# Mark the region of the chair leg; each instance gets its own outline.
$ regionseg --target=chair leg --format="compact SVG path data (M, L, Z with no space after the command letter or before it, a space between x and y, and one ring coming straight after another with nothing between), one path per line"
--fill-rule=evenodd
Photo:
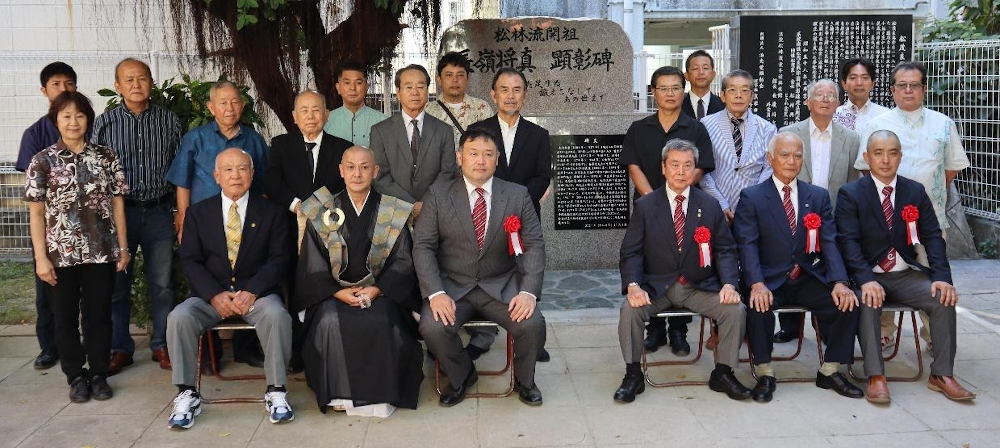
M197 371L197 389L202 397L203 402L209 404L250 403L264 403L264 398L243 397L223 398L214 399L205 397L201 392L201 361L203 346L207 341L210 360L210 365L215 376L222 381L233 381L266 379L265 375L252 375L224 376L219 373L219 368L217 359L215 355L214 345L210 339L206 340L207 331L199 337L198 359L196 363Z
M698 362L702 355L705 341L705 329L706 325L711 325L708 319L701 315L700 330L698 340L698 348L697 355L692 359L688 361L668 361L648 362L645 349L642 353L641 367L646 383L653 387L699 386L707 385L708 381L687 380L689 381L656 382L651 379L648 372L648 368L652 366L677 365L692 365Z
M482 392L474 393L466 393L466 398L501 398L506 397L512 394L514 390L515 377L513 369L514 349L514 340L512 335L508 332L506 340L506 361L505 366L502 370L477 372L481 376L499 376L509 372L510 381L507 389L499 393L486 393ZM441 396L442 390L440 382L442 371L440 367L440 363L435 357L435 391Z
M919 330L917 324L916 311L907 311L910 313L917 360L917 372L911 376L886 376L886 380L892 382L915 382L920 380L924 373L923 357L920 342ZM884 358L884 362L888 362L898 354L902 333L902 323L905 311L899 313L900 315L897 324L897 332L895 345L893 351L890 356ZM852 363L848 370L851 377L855 380L860 382L864 382L868 380L868 376L859 375L854 372ZM857 357L854 359L863 361L863 357Z
M795 360L800 355L804 341L804 330L805 314L803 311L799 324L799 334L795 351L792 355L786 356L772 356L772 361L777 362ZM750 362L749 354L747 358L740 358L738 362ZM747 342L748 354L750 350L749 342Z

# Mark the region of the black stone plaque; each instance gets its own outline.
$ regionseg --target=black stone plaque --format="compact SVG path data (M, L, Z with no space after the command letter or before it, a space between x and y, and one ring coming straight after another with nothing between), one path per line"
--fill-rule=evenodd
M754 75L756 93L752 107L755 112L780 128L808 117L808 111L804 104L808 84L816 79L829 78L839 82L839 66L844 60L856 57L865 57L872 60L878 69L871 101L887 107L893 106L889 85L889 73L898 62L911 60L912 54L913 17L909 15L852 15L784 16L744 16L740 18L740 47L739 66Z
M623 146L624 135L552 135L550 139L555 169L554 213L555 229L597 229L626 227L629 219L629 180L626 171L618 165L619 156Z

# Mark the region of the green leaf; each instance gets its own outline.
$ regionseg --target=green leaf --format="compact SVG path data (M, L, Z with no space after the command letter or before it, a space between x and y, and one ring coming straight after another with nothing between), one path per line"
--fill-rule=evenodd
M253 15L246 15L246 20L251 24L256 24L258 21L257 17Z
M116 96L119 94L115 91L110 89L105 88L98 90L98 94L103 97L111 97Z

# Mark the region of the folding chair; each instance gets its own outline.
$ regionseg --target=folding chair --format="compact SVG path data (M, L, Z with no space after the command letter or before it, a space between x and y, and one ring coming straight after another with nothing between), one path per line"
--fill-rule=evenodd
M509 396L513 393L515 380L514 372L512 367L514 356L514 340L512 335L508 331L506 339L506 363L503 369L492 371L477 371L479 376L500 376L508 372L510 373L510 380L508 388L504 392L496 393L489 393L479 392L466 394L466 398L501 398ZM442 374L439 361L435 358L435 389L440 396L442 392L440 381ZM499 325L490 321L471 321L464 324L463 327L495 327L499 329Z
M672 317L697 316L701 318L699 335L698 340L698 348L695 356L688 360L673 360L657 361L651 362L647 361L646 351L643 347L641 366L645 380L651 387L672 387L681 386L704 385L708 384L708 381L699 381L689 380L657 383L659 382L652 381L648 373L648 367L658 366L679 365L692 365L697 363L700 359L703 353L705 337L705 328L708 323L708 319L698 314L683 308L670 308L655 315L659 317L667 318Z
M206 337L207 331L199 337L199 342L197 360L196 366L197 370L197 383L196 387L198 392L202 397L202 401L209 404L244 403L263 403L264 399L260 396L256 397L239 397L219 398L213 399L205 397L201 392L201 383L202 375L201 370L202 354L204 346L208 346L210 365L213 373L220 381L263 380L267 378L263 375L243 375L225 376L220 373L214 345ZM253 325L234 318L233 320L225 320L209 329L209 331L220 330L242 331L247 330L256 330Z
M772 356L771 361L776 362L790 361L796 359L799 355L801 351L804 339L805 314L809 310L803 307L790 306L773 309L777 314L788 313L802 313L803 315L799 325L799 336L797 346L795 353L790 356ZM813 316L812 321L812 325L815 331L818 359L823 360L823 353L822 338L819 329L818 320ZM740 359L741 362L747 362L749 366L754 379L757 380L757 374L754 368L752 348L750 346L749 339L746 340L748 355L747 359ZM776 378L777 383L798 382L814 382L816 377L786 377L782 378Z
M918 368L916 374L912 376L886 376L886 381L909 382L915 382L922 378L924 371L922 353L916 315L919 310L905 305L891 304L887 303L882 306L882 312L891 312L898 313L897 328L894 347L890 355L883 358L885 362L891 361L898 354L901 341L903 321L905 313L910 313L911 320L913 331L913 336L917 359ZM853 370L853 363L848 370L851 377L855 380L860 382L867 381L867 377L856 374ZM863 356L858 356L853 360L863 362Z

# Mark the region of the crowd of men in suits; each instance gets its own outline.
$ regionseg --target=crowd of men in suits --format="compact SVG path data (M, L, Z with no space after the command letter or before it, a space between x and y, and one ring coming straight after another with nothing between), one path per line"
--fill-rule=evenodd
M412 264L422 305L417 329L449 379L439 401L444 407L459 403L477 378L473 361L492 346L495 330L470 331L471 341L463 347L457 331L470 319L487 318L513 334L515 388L522 402L540 406L543 396L534 381L535 362L547 360L544 317L537 308L546 261L540 209L549 192L552 170L548 131L521 116L529 85L523 72L503 67L494 74L489 92L494 106L464 93L472 67L462 54L448 53L437 66L438 101L427 104L431 78L424 66L408 65L393 76L401 111L388 118L364 105L368 84L365 67L347 62L337 72L336 88L344 106L329 112L324 95L306 90L295 97L293 116L297 129L266 143L254 128L240 122L245 103L237 86L223 81L211 87L208 107L216 120L181 135L176 115L150 102L152 75L147 64L128 58L116 67L116 84L123 102L100 117L92 140L115 150L130 184L174 188L132 189L125 199L128 220L130 249L142 246L153 303L153 360L171 371L178 393L168 426L189 429L202 408L195 382L199 335L224 319L235 316L255 325L257 339L234 340L234 359L265 368L267 410L274 424L295 418L286 398L287 372L301 371L304 328L282 302L295 294L296 258L308 226L338 221L336 216L309 217L302 207L319 190L338 193L346 188L342 158L360 146L377 166L365 190L412 204L406 223L412 234ZM953 379L956 297L946 256L941 191L968 162L951 119L922 107L927 72L919 63L903 62L888 75L897 107L877 115L869 98L877 72L870 60L854 59L844 62L839 79L851 103L842 107L836 81L821 79L807 86L809 118L780 129L752 111L755 83L750 73L738 69L723 75L719 95L708 90L716 75L711 55L699 50L688 56L684 69L662 66L649 80L658 112L631 124L620 159L635 187L635 206L622 244L620 266L624 295L618 332L627 372L613 399L629 403L645 389L640 357L667 344L676 355L688 354L687 318L657 319L654 315L670 307L682 307L711 318L716 365L709 386L734 398L770 402L778 382L770 363L772 344L798 337L797 321L785 323L775 335L775 308L802 305L815 315L827 349L816 377L816 386L881 404L889 400L881 354L887 338L878 312L884 301L908 304L923 311L934 358L927 386L959 401L976 397ZM128 336L131 272L119 273L111 375L133 363L134 346ZM171 262L163 246L176 237L192 296L172 309ZM44 293L38 293L40 369L51 367L58 357L47 336ZM852 362L855 338L861 342L869 384L863 392L839 371ZM75 88L76 75L65 63L43 72L42 91ZM749 390L732 374L746 336L758 384ZM50 145L38 123L25 133L22 157ZM349 304L366 309L374 298L359 290ZM368 235L370 246L381 236Z

